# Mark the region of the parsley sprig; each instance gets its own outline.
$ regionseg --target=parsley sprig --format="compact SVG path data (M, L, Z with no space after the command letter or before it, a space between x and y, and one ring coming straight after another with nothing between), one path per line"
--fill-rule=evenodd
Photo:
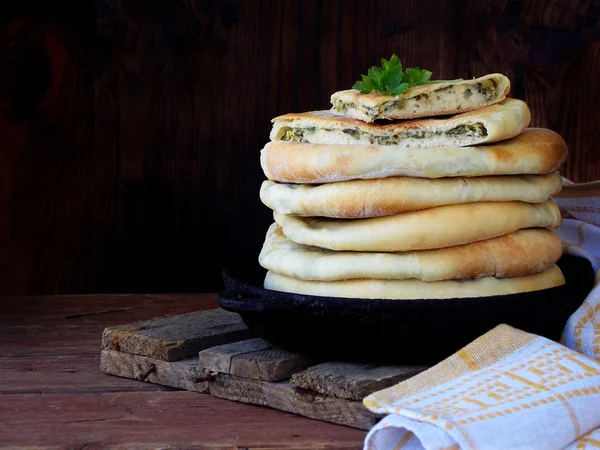
M375 91L383 94L395 96L405 91L410 87L430 83L432 72L427 70L416 67L412 68L407 68L403 71L402 65L397 55L393 54L389 60L382 58L380 67L374 66L369 69L367 75L361 75L362 81L357 81L352 87L365 94Z

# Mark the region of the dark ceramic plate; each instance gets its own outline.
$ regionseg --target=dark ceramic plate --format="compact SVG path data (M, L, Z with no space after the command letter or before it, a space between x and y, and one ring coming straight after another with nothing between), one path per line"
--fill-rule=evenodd
M565 255L557 262L566 277L566 285L533 292L489 297L434 300L427 299L415 300L357 299L291 294L262 288L266 271L258 265L256 258L240 258L223 271L225 290L218 296L221 308L238 313L254 333L275 345L320 359L355 361L369 363L406 364L430 364L438 362L497 325L502 323L558 341L568 317L578 308L593 285L594 274L591 265L586 259Z

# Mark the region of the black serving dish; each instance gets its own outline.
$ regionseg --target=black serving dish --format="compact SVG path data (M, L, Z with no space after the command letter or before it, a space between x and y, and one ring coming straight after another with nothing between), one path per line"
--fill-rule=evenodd
M225 289L218 297L221 308L238 313L253 333L277 346L301 353L319 360L331 360L386 364L433 364L441 360L499 324L503 323L554 340L558 340L568 318L581 304L593 285L594 275L591 265L586 259L564 254L557 263L565 275L566 284L558 287L525 293L475 298L403 300L338 298L286 293L262 288L266 271L258 265L256 258L240 258L225 269L223 274Z

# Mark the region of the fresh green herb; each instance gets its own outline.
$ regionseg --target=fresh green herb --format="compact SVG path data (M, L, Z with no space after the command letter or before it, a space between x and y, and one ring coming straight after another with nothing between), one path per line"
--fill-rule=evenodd
M361 75L362 81L357 81L352 88L359 90L362 94L367 94L373 91L389 95L398 95L405 91L412 86L435 83L464 81L462 78L451 80L429 80L433 72L418 67L402 69L402 65L397 55L393 54L389 60L381 58L381 67L374 66L369 69L367 75Z
M381 58L381 67L374 66L369 69L367 75L361 75L362 80L355 83L352 88L359 90L363 95L375 91L383 94L392 95L397 95L405 91L410 87L429 83L432 73L427 70L422 70L418 68L408 68L403 72L402 65L397 55L393 54L389 60Z
M427 84L430 80L432 72L427 70L422 70L417 67L415 68L405 68L405 74L404 79L406 83L410 86L414 86L418 85Z

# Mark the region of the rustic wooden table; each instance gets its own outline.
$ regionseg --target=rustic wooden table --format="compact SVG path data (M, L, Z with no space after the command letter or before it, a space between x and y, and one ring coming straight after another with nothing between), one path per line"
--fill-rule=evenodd
M185 391L179 391L152 384L110 376L99 371L101 333L106 326L217 307L215 294L199 294L195 295L98 295L0 298L0 447L71 448L85 449L116 447L129 449L142 448L219 448L238 449L279 448L314 449L361 449L365 433L359 430L312 420L270 409L222 400L211 396Z

